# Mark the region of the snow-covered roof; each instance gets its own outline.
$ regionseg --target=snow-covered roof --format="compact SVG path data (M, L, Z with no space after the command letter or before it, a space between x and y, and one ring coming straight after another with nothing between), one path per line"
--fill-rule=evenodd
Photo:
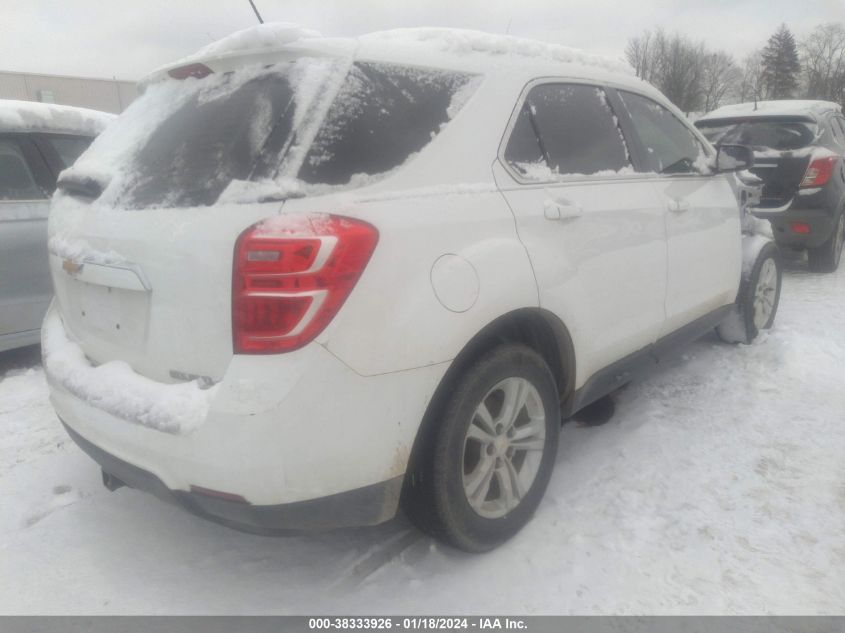
M630 66L623 62L560 45L541 41L469 30L441 28L423 28L401 29L371 33L355 38L329 38L291 23L267 23L236 32L152 73L143 83L150 83L171 69L199 62L215 67L215 61L227 66L226 60L236 57L263 56L273 53L301 53L310 52L328 55L354 55L357 59L380 60L470 71L494 73L499 70L517 70L526 75L559 74L562 65L566 65L569 74L580 76L609 75L637 81Z
M0 132L57 132L74 134L97 135L114 119L116 115L89 109L45 103L13 100L0 100Z
M415 48L454 58L474 56L486 56L492 64L512 61L521 64L528 62L570 64L600 68L614 73L631 74L633 70L626 63L557 44L530 39L471 30L444 28L407 28L372 33L358 38L364 50L359 54L364 55L370 50L380 48Z
M723 119L739 117L770 116L805 116L813 118L830 111L841 111L841 105L832 102L817 100L771 100L771 101L758 101L755 108L754 102L736 104L724 106L708 113L697 120L702 121L713 119Z
M322 38L319 32L303 28L296 24L283 22L261 24L237 31L198 50L194 53L177 61L174 65L178 66L212 58L269 50L276 50L294 42L312 38ZM173 65L168 64L168 68Z

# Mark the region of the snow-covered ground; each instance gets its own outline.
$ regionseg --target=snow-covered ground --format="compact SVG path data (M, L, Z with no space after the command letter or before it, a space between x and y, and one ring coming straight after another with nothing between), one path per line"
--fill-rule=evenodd
M730 347L707 336L657 372L621 393L613 420L600 427L564 426L556 471L537 517L515 539L490 554L474 556L457 553L417 534L403 518L376 528L280 539L244 535L203 521L141 493L125 489L110 494L101 486L98 468L66 437L48 405L37 349L0 354L0 613L130 614L359 612L498 613L778 613L845 613L845 266L835 275L786 274L777 328L750 347Z

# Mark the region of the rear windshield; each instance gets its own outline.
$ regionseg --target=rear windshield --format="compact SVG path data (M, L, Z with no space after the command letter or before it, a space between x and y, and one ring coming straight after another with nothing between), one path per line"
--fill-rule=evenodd
M66 177L93 180L102 188L101 202L126 208L204 206L214 204L230 184L255 181L295 182L305 190L361 185L398 167L425 147L458 111L475 85L471 75L439 70L340 60L303 58L283 64L155 84L101 135Z
M803 120L749 120L726 120L700 121L695 124L711 143L741 144L750 146L755 149L765 149L785 151L799 149L812 144L816 137L818 130L816 123Z

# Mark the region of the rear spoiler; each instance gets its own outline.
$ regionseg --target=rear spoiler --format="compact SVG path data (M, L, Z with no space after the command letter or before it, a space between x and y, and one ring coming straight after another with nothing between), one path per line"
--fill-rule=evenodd
M186 79L192 77L200 78L210 74L230 72L251 65L262 65L267 66L288 61L292 61L300 57L322 57L353 58L358 46L358 40L346 38L315 38L302 40L272 48L249 49L239 50L220 55L204 56L191 56L161 67L141 79L138 84L139 93L143 93L147 86L169 79Z

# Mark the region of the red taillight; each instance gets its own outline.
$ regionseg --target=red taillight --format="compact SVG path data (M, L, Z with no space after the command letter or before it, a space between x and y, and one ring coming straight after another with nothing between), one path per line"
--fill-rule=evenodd
M378 232L373 226L362 221L341 216L313 214L309 215L281 215L251 226L238 237L234 253L232 305L233 343L235 353L250 354L280 353L298 349L314 339L332 320L357 282L367 264L378 241Z
M838 157L834 156L813 159L807 169L800 185L803 188L824 186L829 180L832 175Z
M792 222L791 225L792 231L798 234L808 234L811 232L811 228L809 224L800 222Z
M189 78L203 78L214 72L211 69L205 65L200 63L196 63L172 69L168 73L169 77L179 80L183 80Z

